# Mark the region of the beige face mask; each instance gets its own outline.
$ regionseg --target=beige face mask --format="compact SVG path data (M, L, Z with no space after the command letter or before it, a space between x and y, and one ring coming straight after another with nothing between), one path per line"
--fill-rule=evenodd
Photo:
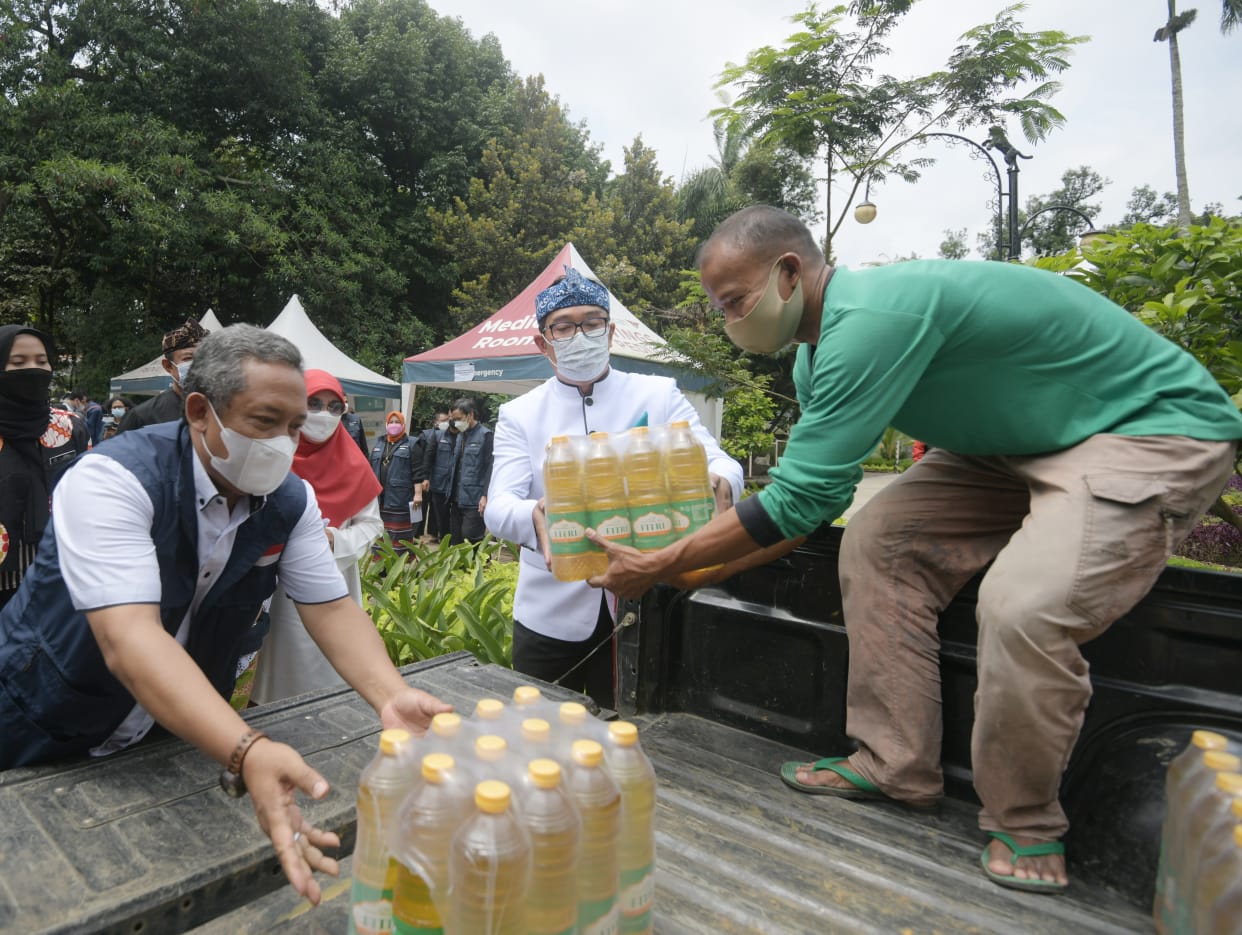
M797 282L789 299L782 301L779 294L778 280L781 262L779 258L774 265L765 291L748 314L741 319L726 324L725 329L730 340L741 349L753 353L773 353L785 347L792 341L802 316L803 308L803 298L801 278Z

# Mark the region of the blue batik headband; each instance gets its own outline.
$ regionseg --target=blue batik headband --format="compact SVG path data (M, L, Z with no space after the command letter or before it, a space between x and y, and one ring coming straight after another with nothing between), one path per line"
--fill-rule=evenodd
M575 269L565 266L566 273L563 279L540 292L535 299L537 323L541 326L546 317L553 311L563 308L577 306L596 306L608 311L610 307L608 290L601 284L587 279Z

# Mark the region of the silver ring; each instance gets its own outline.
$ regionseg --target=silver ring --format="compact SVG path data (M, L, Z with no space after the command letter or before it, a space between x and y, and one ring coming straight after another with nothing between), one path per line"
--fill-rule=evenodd
M302 835L302 831L296 831L293 835L293 842L296 846Z

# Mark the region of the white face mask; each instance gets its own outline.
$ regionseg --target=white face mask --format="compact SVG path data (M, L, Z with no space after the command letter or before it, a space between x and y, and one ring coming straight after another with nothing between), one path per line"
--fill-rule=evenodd
M175 364L176 374L175 380L178 385L184 385L185 380L192 363L192 360Z
M470 426L468 420L457 420L453 423L458 432L466 432Z
M779 292L780 259L778 259L772 270L767 288L748 314L742 318L725 325L726 334L734 344L743 350L754 353L773 353L783 348L793 340L803 314L803 298L801 277L795 287L789 299L782 301Z
M288 435L265 438L252 438L224 426L209 401L209 408L220 429L221 439L228 451L227 457L221 458L209 452L211 466L234 488L247 494L265 496L275 491L289 473L296 449L294 442Z
M565 380L578 383L588 382L600 376L609 365L608 329L599 335L591 338L579 330L569 341L551 343L556 357L555 367L558 373Z
M310 442L319 443L328 440L340 425L342 416L325 411L309 412L301 428L301 432Z
M436 423L436 429L443 431L448 429L450 424L448 420L444 420Z

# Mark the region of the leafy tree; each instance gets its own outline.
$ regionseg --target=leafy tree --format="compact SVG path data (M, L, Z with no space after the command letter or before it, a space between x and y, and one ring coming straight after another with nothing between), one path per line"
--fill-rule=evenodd
M1166 192L1158 196L1154 188L1148 185L1142 185L1133 189L1127 202L1126 211L1118 226L1127 227L1141 223L1162 226L1170 222L1176 217L1178 209L1176 194Z
M1019 212L1019 225L1023 245L1039 256L1066 252L1076 245L1078 236L1088 227L1075 211L1057 210L1070 207L1093 221L1101 211L1101 204L1089 202L1111 182L1086 165L1066 170L1061 176L1062 186L1047 194L1028 197L1024 210Z
M938 256L945 259L952 259L957 260L964 259L968 256L969 250L966 240L967 231L965 227L957 230L949 229L944 229L944 238L938 248Z
M1185 155L1183 103L1183 93L1178 35L1195 21L1198 10L1192 9L1177 13L1176 0L1166 0L1168 17L1165 23L1158 28L1153 38L1155 42L1167 42L1169 47L1173 112L1173 129L1177 191L1178 224L1184 228L1192 223ZM1222 33L1230 33L1242 19L1242 0L1222 0L1220 28Z
M746 131L786 146L804 158L821 158L827 174L827 252L860 187L865 181L879 182L891 174L912 182L931 161L925 157L906 154L902 147L938 128L965 128L997 124L1010 115L1017 118L1027 139L1040 140L1065 120L1047 101L1060 86L1050 78L1068 67L1066 56L1073 45L1086 40L1058 31L1025 32L1017 19L1021 3L1005 8L991 21L967 31L941 71L906 79L876 74L874 63L889 52L883 43L912 4L912 0L859 0L824 11L816 3L792 18L801 26L781 51L768 46L753 51L742 65L730 64L723 71L719 87L736 86L739 92L735 104L714 110L713 115L740 119ZM834 214L833 199L836 186L845 188L844 205ZM846 15L854 18L855 29L847 31ZM1018 89L1034 82L1024 94Z

